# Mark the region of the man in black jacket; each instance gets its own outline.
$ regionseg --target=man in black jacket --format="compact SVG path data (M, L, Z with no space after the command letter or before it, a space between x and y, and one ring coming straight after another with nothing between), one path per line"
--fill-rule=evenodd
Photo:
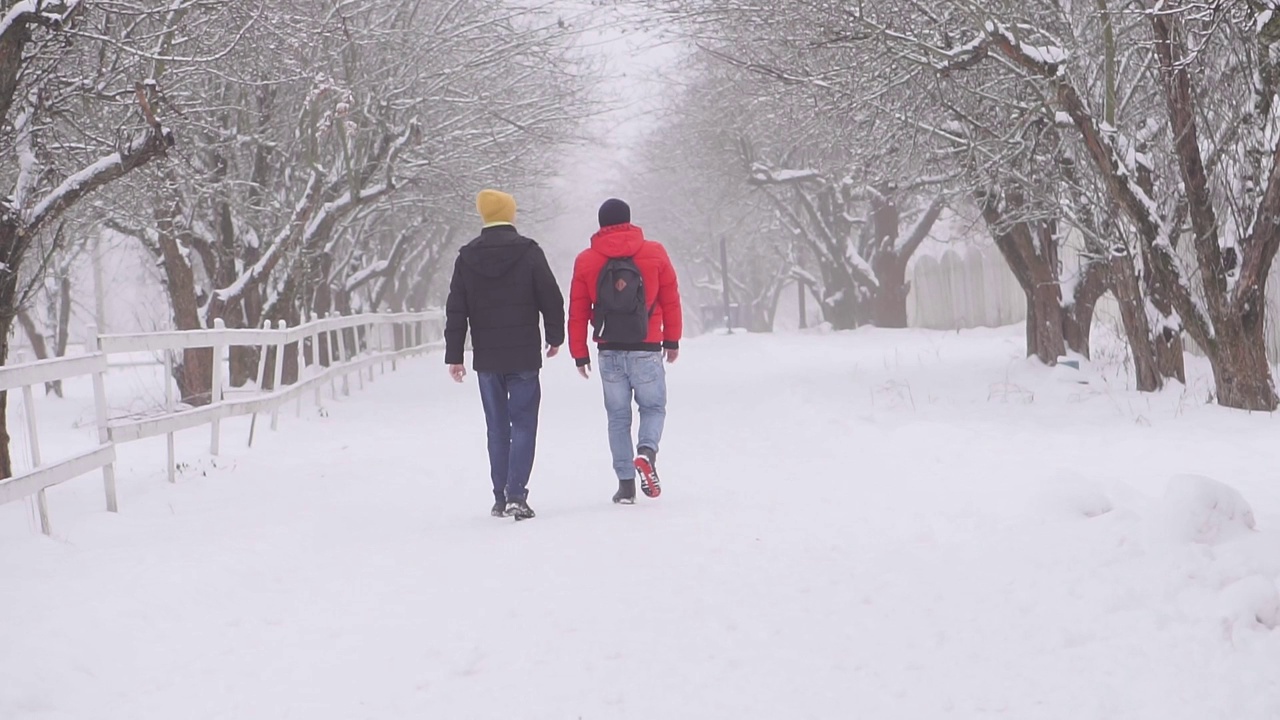
M446 304L445 361L454 380L461 383L466 374L463 358L468 325L472 334L473 368L477 374L488 431L488 449L495 502L490 513L496 517L511 516L521 521L535 516L527 501L527 487L534 460L541 391L539 374L542 364L542 337L537 323L541 314L546 333L548 359L556 355L565 338L564 299L541 248L532 240L519 234L514 226L516 203L509 194L487 189L477 195L477 208L484 223L480 236L462 248L457 259Z

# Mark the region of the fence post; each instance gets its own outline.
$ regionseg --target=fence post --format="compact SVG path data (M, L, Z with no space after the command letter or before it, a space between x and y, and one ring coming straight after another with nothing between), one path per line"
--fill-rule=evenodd
M312 314L312 323L315 324L315 333L312 337L312 346L311 351L313 368L320 369L319 342L322 333L318 325L319 319L317 315ZM315 404L317 408L322 407L321 392L320 384L316 383L314 391Z
M339 365L346 366L349 360L348 349L345 340L346 333L344 328L339 327L336 331L339 360ZM350 396L350 389L349 374L346 367L343 367L341 372L342 376L343 396ZM337 319L341 319L342 315L336 315Z
M334 368L337 345L333 330L330 328L325 333L328 352L329 368ZM337 382L337 378L335 374L331 374L331 398L336 400L338 396ZM332 321L336 317L336 313L330 311L325 319Z
M385 359L383 355L385 351L385 333L386 323L380 321L375 324L376 330L376 335L377 351L380 358L378 365L380 375L385 374L386 370Z
M356 339L357 344L355 353L353 355L354 358L359 358L363 355L364 351L368 350L369 340L367 332L367 326L363 324L353 327L353 335ZM365 372L361 369L357 368L355 371L359 384L359 389L364 391L365 385ZM369 369L370 375L369 381L372 381L372 365ZM364 337L365 341L363 345L360 344L360 337Z
M28 440L33 469L38 469L42 464L38 439L38 435L36 413L34 405L34 393L30 385L24 385L22 389L22 395L27 426ZM37 504L42 534L52 535L46 492L43 487L36 495ZM26 362L25 353L19 352L16 359L20 365Z
M218 336L214 342L212 350L213 356L211 375L211 404L218 404L222 401L224 353L226 349L225 338ZM218 456L220 447L220 421L215 415L211 424L211 455ZM214 320L215 331L225 331L225 320L218 318Z
M404 344L403 339L403 331L402 326L398 318L394 318L391 324L392 334L392 343L393 349L397 354L393 354L391 358L391 368L394 373L397 369L397 364L398 353Z
M366 348L372 355L376 356L380 351L381 342L377 335L379 327L375 321L365 327ZM368 378L371 384L375 378L375 367L372 361L368 368Z
M287 330L287 324L285 320L279 319L276 327L282 336L276 350L273 380L273 392L279 393L282 387L284 359L287 347L287 338L283 336ZM272 409L271 428L274 432L278 426L279 404Z
M166 411L170 414L175 413L174 381L173 374L174 363L172 350L165 350L165 393ZM166 436L167 442L167 456L168 462L167 475L169 483L176 483L176 463L175 436L174 432L168 432Z
M297 374L295 384L301 384L304 379L304 372L306 368L305 346L306 338L304 333L298 333L298 338L296 350ZM302 395L300 391L296 395L295 410L296 417L300 418L302 409ZM305 327L305 318L300 318L301 322L299 328Z
M105 389L105 369L106 359L97 325L90 325L86 328L90 349L97 353L103 353L104 369L98 371L93 374L93 379L95 402L95 413L100 445L108 445L112 442L110 437L107 400ZM113 463L107 463L102 468L107 508L108 512L118 512L117 489Z
M258 384L259 392L265 392L265 382L267 355L271 346L264 342L260 347L260 356L256 381ZM271 327L270 320L263 320L263 331L270 331Z

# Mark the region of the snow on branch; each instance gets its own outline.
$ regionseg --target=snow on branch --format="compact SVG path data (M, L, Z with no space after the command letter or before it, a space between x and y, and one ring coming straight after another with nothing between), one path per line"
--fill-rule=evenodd
M1004 56L1027 69L1045 77L1054 77L1064 68L1070 57L1063 48L1055 46L1040 46L1022 42L1003 24L988 20L984 25L983 31L972 41L946 54L944 62L934 64L936 69L944 74L973 67L988 57L992 48L999 50Z
M964 52L957 52L949 62L937 66L941 73L946 74L958 69L971 68L989 56L990 50L995 50L1018 67L1052 83L1063 115L1077 128L1090 154L1112 192L1146 239L1153 239L1163 233L1161 219L1154 201L1139 183L1135 171L1138 164L1150 164L1150 159L1134 151L1134 144L1113 128L1099 123L1067 75L1065 64L1069 56L1060 49L1035 46L1018 41L1012 32L999 23L988 21L978 39L964 46Z
M852 268L857 270L855 271L862 276L863 284L869 287L879 287L879 280L871 264L866 260L851 242L846 249L846 258Z
M922 244L937 221L946 206L946 197L938 194L931 202L925 212L906 235L900 236L894 249L896 254L910 256Z
M347 292L353 292L374 278L383 274L391 266L388 260L380 260L354 273L348 277L343 286Z
M240 296L251 285L271 272L292 244L290 240L297 233L297 229L303 222L319 194L321 182L318 174L313 172L301 197L295 206L291 219L277 234L267 250L251 268L240 276L232 285L214 291L211 296L224 301L229 301Z
M308 244L321 235L323 230L331 226L353 209L389 193L394 189L394 185L390 183L380 183L354 194L349 191L337 199L323 205L318 212L307 225L302 237L303 245Z
M22 0L11 7L0 22L0 34L7 32L13 25L28 21L36 12L36 0Z
M248 288L264 281L276 267L287 252L297 245L307 246L330 231L348 213L363 205L393 192L398 188L392 178L396 159L404 148L421 137L418 123L411 123L405 130L384 146L381 156L370 161L370 167L385 166L384 181L354 193L349 190L337 198L316 207L323 195L322 181L319 175L313 171L304 194L296 205L290 221L277 234L267 250L253 266L243 273L229 286L215 290L210 296L210 302L217 301L232 303L241 298Z
M751 181L757 184L786 184L818 180L822 180L822 175L819 171L812 169L774 169L761 162L756 162L751 165Z
M66 23L80 8L83 0L64 0L60 2L47 2L43 0L20 0L11 7L0 20L0 35L9 31L13 26L33 22L40 24L55 30L62 28Z
M166 129L149 129L140 133L123 149L105 156L68 177L29 211L24 214L24 223L30 233L71 207L82 198L97 189L123 176L132 170L163 154L174 143L172 134Z

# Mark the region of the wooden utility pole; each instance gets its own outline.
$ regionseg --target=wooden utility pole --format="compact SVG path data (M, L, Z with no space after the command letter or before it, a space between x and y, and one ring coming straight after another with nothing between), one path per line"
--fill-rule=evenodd
M797 279L796 282L798 301L799 313L799 329L807 329L806 288L804 283Z
M729 284L729 277L727 263L727 245L725 236L720 236L720 250L722 277L723 305L724 305L724 320L726 329L729 334L733 333L731 318L731 310Z

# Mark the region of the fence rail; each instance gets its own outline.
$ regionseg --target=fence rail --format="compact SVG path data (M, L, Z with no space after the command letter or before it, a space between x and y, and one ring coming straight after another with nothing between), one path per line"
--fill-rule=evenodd
M376 366L396 368L399 360L439 347L443 317L439 311L332 316L287 328L282 320L275 329L227 329L219 319L212 329L109 335L99 335L91 326L84 355L0 367L0 391L22 389L32 469L0 482L0 505L36 496L42 533L52 534L46 489L97 471L102 471L108 512L118 511L114 466L118 444L167 435L169 482L176 482L175 433L207 425L210 429L210 454L219 454L221 420L252 415L271 413L271 429L277 429L280 408L292 401L299 416L305 395L312 394L316 405L322 404L322 387L329 384L333 396L350 394L353 375L362 388L366 374L371 382ZM42 464L33 387L49 382L92 376L98 446L50 463ZM105 384L108 370L121 364L111 362L111 357L146 352L164 352L166 402L163 411L141 418L110 418ZM212 350L209 403L198 407L179 407L174 391L174 353L205 349ZM258 347L257 385L246 393L228 386L229 354L232 347ZM285 385L284 368L291 345L296 353L297 379ZM321 344L328 351L321 357Z

